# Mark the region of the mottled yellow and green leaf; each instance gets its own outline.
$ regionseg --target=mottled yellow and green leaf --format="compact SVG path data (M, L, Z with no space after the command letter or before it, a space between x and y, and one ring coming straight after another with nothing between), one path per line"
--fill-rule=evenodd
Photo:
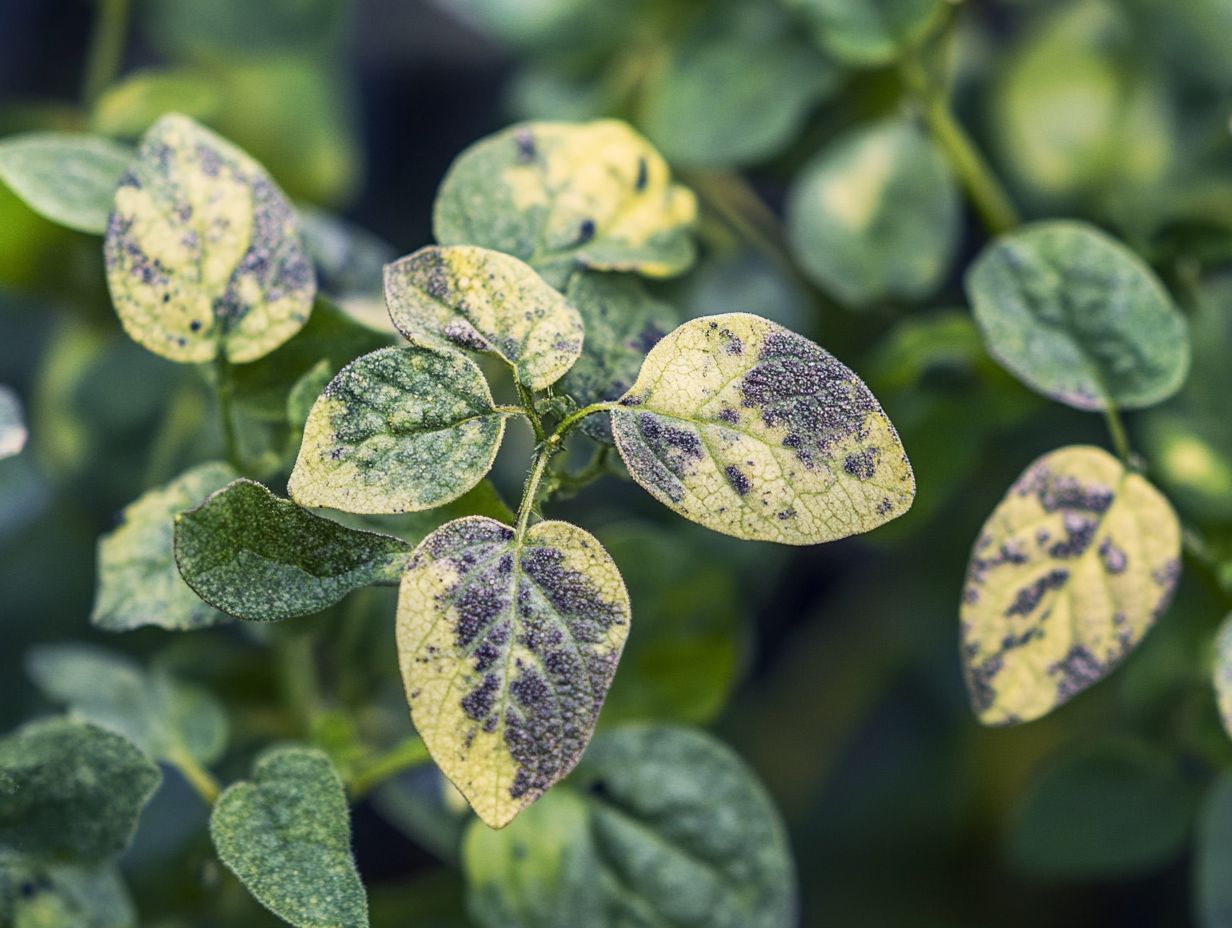
M1225 729L1232 738L1232 613L1222 623L1216 637L1216 646L1215 665L1213 671L1213 680L1219 712Z

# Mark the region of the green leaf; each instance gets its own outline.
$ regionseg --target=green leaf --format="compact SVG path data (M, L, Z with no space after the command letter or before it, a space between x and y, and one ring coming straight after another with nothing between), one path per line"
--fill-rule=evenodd
M679 321L674 306L650 296L636 276L605 273L584 272L572 275L565 295L581 315L586 334L581 357L561 381L561 390L582 406L601 401L615 400L625 393L636 379L646 355ZM583 420L581 428L593 438L612 443L610 424L604 418L591 416Z
M690 267L695 251L691 231L697 213L695 196L686 189L671 182L667 163L645 140L624 123L612 119L579 124L535 122L516 125L476 143L456 159L440 187L434 213L435 236L442 245L471 244L499 250L528 262L556 284L576 265L602 270L626 270L652 277L674 276Z
M175 522L175 557L183 578L201 597L227 613L246 620L269 622L323 610L354 590L376 583L396 584L409 558L410 545L390 536L355 530L318 516L272 494L264 485L241 478L209 497L200 507L178 515Z
M356 513L391 513L429 509L454 500L476 485L491 468L503 436L505 414L496 410L486 381L478 367L464 356L421 347L387 348L361 357L342 370L315 403L305 424L303 442L289 482L290 495L301 505L328 507Z
M0 792L0 856L7 852L27 859L82 863L100 861L122 852L132 838L140 811L162 780L158 768L127 740L100 727L57 718L27 725L0 740L0 783L8 783Z
M582 349L583 326L577 310L530 267L514 257L478 247L465 246L441 247L430 246L385 267L385 293L392 323L413 343L446 351L463 350L494 353L508 363L521 383L532 389L543 389L560 379L574 365Z
M495 829L503 826L573 768L588 742L629 629L629 599L617 567L593 536L568 523L549 521L536 524L520 538L511 527L481 516L452 521L428 537L417 549L402 582L398 608L397 639L402 674L415 726L442 772L456 785L483 821Z
M845 63L860 66L872 66L888 63L897 57L903 50L922 38L939 21L946 6L939 0L787 0L812 26L816 38L823 48Z
M896 118L858 129L839 138L801 169L788 195L788 235L800 265L812 279L847 304L860 305L888 299L911 300L927 296L943 282L957 249L961 229L959 192L939 149L914 123Z
M173 630L187 630L213 625L224 618L186 586L176 567L172 550L175 514L200 504L209 495L238 476L228 464L213 462L196 466L165 485L148 491L122 512L120 526L100 539L98 547L98 579L91 623L108 631L127 631L147 624Z
M40 646L27 653L26 664L30 677L49 699L69 707L77 717L122 735L151 757L175 763L186 756L206 765L218 759L226 746L228 722L221 704L204 689L173 677L160 670L148 672L124 655L89 645L61 644Z
M794 27L776 0L736 0L710 6L679 42L670 47L665 65L651 72L640 100L640 126L668 159L677 164L728 166L756 162L776 153L798 133L813 106L838 87L839 73Z
M796 923L795 882L785 831L767 795L746 766L727 748L700 732L663 726L631 726L598 736L573 778L504 831L493 832L477 821L468 830L463 849L470 915L484 928L604 928L628 925L704 925L708 928L788 928Z
M1006 725L1038 719L1111 672L1142 638L1172 598L1180 570L1180 526L1168 501L1150 484L1100 448L1073 445L1044 455L1027 468L986 522L971 554L961 608L963 665L973 708L983 724Z
M1182 386L1190 364L1189 338L1185 321L1152 271L1126 247L1093 227L1077 222L1041 222L1000 238L986 248L966 275L967 293L991 354L1029 387L1053 399L1081 409L1148 407L1169 397Z
M95 102L90 119L91 127L96 131L112 137L137 138L165 113L180 113L200 121L210 120L219 110L222 102L217 82L206 72L188 68L138 71L109 86Z
M0 141L0 179L34 211L53 222L87 233L101 234L106 230L114 192L132 156L130 149L99 136L73 133L39 132L10 137Z
M25 446L28 436L28 432L23 418L21 404L15 392L7 386L0 385L0 460L19 454Z
M13 928L137 928L137 916L118 868L111 863L83 866L64 864L45 866L6 865L0 862L0 923ZM12 911L5 911L6 895L12 898Z
M109 290L123 326L133 339L154 353L178 362L209 362L220 356L234 363L252 362L275 349L303 327L311 311L315 288L313 269L300 245L295 213L263 168L238 148L184 116L163 116L143 137L138 153L120 182L104 243Z
M1187 837L1193 811L1192 792L1172 756L1148 744L1120 738L1107 738L1070 750L1032 782L1015 815L1009 836L1009 856L1018 868L1035 876L1071 879L1122 879L1157 869L1180 853Z
M1232 774L1224 771L1213 783L1202 806L1196 846L1195 878L1194 882L1197 923L1203 928L1225 928L1232 923L1232 884L1226 877L1232 865Z
M210 830L218 856L262 905L297 928L365 928L369 924L366 895L351 855L349 813L342 782L325 755L315 750L291 747L270 751L256 763L251 780L232 785L221 795L211 815Z
M907 511L914 496L914 476L896 432L872 394L851 371L814 343L760 317L736 313L699 318L685 323L658 343L648 356L636 383L611 414L616 445L633 478L672 510L711 529L741 538L810 545L870 530Z

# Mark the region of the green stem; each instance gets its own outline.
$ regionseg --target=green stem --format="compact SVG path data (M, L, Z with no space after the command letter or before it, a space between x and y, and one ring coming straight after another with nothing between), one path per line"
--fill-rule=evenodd
M556 442L546 442L540 445L537 455L524 487L522 499L518 509L515 531L515 538L518 543L524 538L529 522L530 516L535 506L539 488L549 460L556 449Z
M221 351L215 363L215 386L219 409L220 422L226 458L233 468L242 473L247 471L240 450L233 409L234 388L230 375L230 364Z
M283 698L303 733L310 734L321 707L313 636L306 634L281 634L275 639L274 648L277 675Z
M1118 410L1110 403L1104 408L1104 415L1112 443L1116 452L1126 466L1131 466L1133 456L1125 429Z
M417 736L411 736L367 764L355 775L350 784L350 793L353 800L360 799L373 788L391 777L403 771L421 765L431 759L424 742Z
M212 806L217 800L221 791L219 784L213 776L206 770L186 751L180 751L167 759L178 769L189 783L198 793L207 805Z
M594 403L576 410L563 418L556 428L549 441L555 444L559 443L580 421L590 415L619 408L620 404L614 401Z
M533 395L517 378L515 373L515 384L522 407L521 411L526 415L531 425L538 443L544 442L546 438L546 433L535 405Z
M130 9L131 0L99 0L99 9L87 58L83 83L83 98L86 106L92 106L116 77L121 67Z

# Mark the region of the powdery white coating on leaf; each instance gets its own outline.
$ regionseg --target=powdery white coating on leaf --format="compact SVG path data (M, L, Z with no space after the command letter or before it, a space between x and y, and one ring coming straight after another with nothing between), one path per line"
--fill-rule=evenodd
M256 763L251 780L232 785L219 797L210 819L210 832L220 859L262 905L297 928L365 928L369 924L366 895L352 858L348 806L342 782L326 755L318 750L292 747L270 751Z
M408 512L433 508L454 500L475 486L490 470L503 437L505 416L494 409L492 395L478 366L460 354L415 346L379 350L353 361L333 379L311 409L304 427L303 441L289 483L289 493L298 504L369 514Z
M178 362L209 362L220 356L238 364L256 360L290 339L308 320L316 288L314 271L301 246L294 211L262 167L236 147L186 117L174 114L162 117L143 137L137 156L119 182L105 240L107 280L115 308L128 335L151 351Z
M628 270L652 277L674 276L688 269L695 256L692 232L698 210L692 192L671 182L668 165L653 147L627 124L613 119L584 123L533 122L516 125L472 145L453 163L439 190L434 211L434 235L442 245L474 244L515 255L551 277L552 282L575 265L602 270Z
M131 149L101 136L58 132L35 132L7 138L0 142L0 180L8 186L34 211L56 223L90 234L101 234L105 231L115 188L133 155Z
M505 254L474 246L427 247L385 267L385 295L394 326L413 343L454 351L459 349L497 354L513 368L519 381L530 389L543 389L558 380L575 364L583 347L583 323L576 309L524 262Z
M442 772L455 784L488 827L501 828L575 766L589 740L628 632L631 608L619 571L595 538L573 525L552 521L537 523L519 541L511 527L481 516L452 521L429 536L418 548L402 582L398 610L397 637L401 669L414 724Z
M146 625L178 630L206 627L225 618L196 594L183 581L174 561L173 544L175 515L200 504L208 496L238 476L227 463L209 462L190 469L164 486L152 489L122 511L119 527L101 538L98 545L98 579L91 624L109 631L125 631Z
M233 616L252 621L274 621L319 611L337 602L352 591L371 584L396 582L409 556L411 546L392 536L353 529L316 515L273 495L264 485L242 478L209 497L200 507L177 516L175 530L175 555L182 577L200 596Z
M1225 729L1232 738L1232 613L1221 624L1216 639L1216 660L1212 676L1220 714Z
M1070 446L1042 456L1023 473L985 523L970 559L960 614L964 671L973 708L982 723L993 725L1013 724L1039 718L1110 673L1135 647L1169 603L1180 573L1180 525L1168 501L1141 476L1127 471L1117 459L1096 446Z
M711 529L740 538L813 545L870 530L907 511L915 494L914 477L899 438L874 396L856 375L816 344L772 322L747 314L729 314L693 319L673 331L649 352L637 381L611 415L617 448L634 479L672 510Z
M22 452L28 438L28 432L23 419L21 406L17 396L9 387L0 385L0 460Z
M1129 249L1092 226L1075 221L1041 222L1002 237L986 248L967 274L966 286L975 316L991 354L1025 384L1048 397L1080 409L1104 409L1109 403L1126 409L1149 406L1168 398L1180 388L1189 369L1190 351L1187 323L1153 272Z

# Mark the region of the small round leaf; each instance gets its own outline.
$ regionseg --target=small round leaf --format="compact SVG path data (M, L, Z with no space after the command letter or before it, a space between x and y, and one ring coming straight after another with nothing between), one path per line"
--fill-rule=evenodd
M813 25L816 38L823 48L845 63L860 66L880 65L892 61L906 47L923 36L943 14L946 5L940 0L788 0Z

